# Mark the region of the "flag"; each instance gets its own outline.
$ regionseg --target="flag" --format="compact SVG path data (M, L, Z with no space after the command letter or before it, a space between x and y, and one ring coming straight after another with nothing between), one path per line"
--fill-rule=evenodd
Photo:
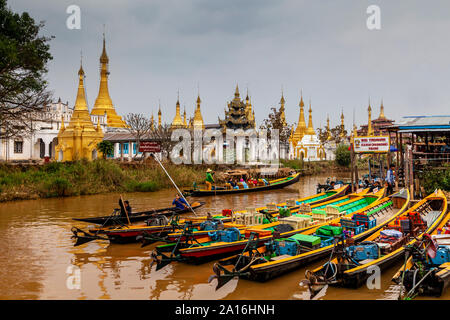
M428 238L428 239L430 242L427 249L427 255L432 259L434 259L436 257L438 245L436 242L429 234L425 233L424 236L424 238Z

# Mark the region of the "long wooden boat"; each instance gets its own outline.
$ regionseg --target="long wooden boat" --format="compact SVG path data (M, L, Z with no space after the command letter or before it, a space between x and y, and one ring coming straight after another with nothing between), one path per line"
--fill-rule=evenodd
M168 244L157 246L153 256L158 265L158 269L174 261L184 262L197 264L238 253L248 248L249 244L260 246L269 240L273 239L274 235L281 237L288 237L305 231L315 227L317 225L310 225L301 228L278 233L276 230L272 230L270 235L259 236L259 232L255 236L255 240L241 234L236 240L227 241L225 240L215 240L214 237L210 236L199 241L187 241ZM341 203L337 204L337 207L356 207L365 202L367 207L371 203L380 199L383 195L385 190L383 189L374 194L367 194L367 192L360 192L364 195L355 194L351 194ZM340 198L335 200L337 202L341 201ZM170 256L165 255L165 253L170 253ZM325 222L320 225L325 225Z
M133 213L128 216L131 223L137 222L144 221L148 219L157 215L171 216L175 214L180 214L190 212L190 208L180 209L176 207L169 207L165 208L155 209ZM73 220L96 224L104 226L109 226L115 224L125 224L129 221L126 216L120 216L120 210L116 209L112 215L108 216L91 217L83 218L73 218ZM198 201L199 202L194 202L190 205L194 210L203 206L206 202Z
M352 196L344 197L350 187L346 185L329 191L295 200L295 206L288 206L287 202L280 203L276 204L277 210L270 210L265 206L254 209L258 212L262 212L271 217L277 217L281 208L289 208L290 212L294 214L299 212L302 205L313 206L318 205L324 202L328 202L332 203L332 199L350 199ZM183 242L186 238L186 234L185 230L178 230L172 233L165 234L161 237L154 234L143 234L142 241L145 245L159 241L168 242L177 242L180 236ZM189 232L189 237L193 237L197 239L202 238L206 238L211 230L207 230L210 228L196 228ZM205 217L192 217L185 219L195 223L199 223L204 224ZM239 229L245 229L246 225L232 224L229 223L224 225L225 228L236 227ZM245 210L241 210L233 213L233 214L246 212ZM364 190L359 194L365 194L368 190ZM228 222L228 220L223 220L223 222Z
M351 288L356 288L365 283L374 270L378 268L382 271L387 268L405 255L405 248L414 244L422 238L425 233L434 234L437 228L444 219L448 219L447 212L447 199L441 190L438 190L410 208L397 218L394 224L387 225L384 229L378 231L357 246L350 245L343 243L336 246L335 250L337 258L332 259L323 266L317 268L311 272L307 272L307 276L311 288L313 292L326 285L341 286ZM386 235L391 234L395 241L391 242L387 241ZM357 257L367 258L361 260L354 255L355 252L363 253ZM400 233L393 231L397 228ZM385 234L381 234L382 230Z
M210 218L206 216L194 217L186 217L174 223L168 223L157 216L152 218L157 221L151 225L133 225L123 224L119 226L110 226L95 228L86 231L76 228L72 228L73 236L76 239L75 246L77 246L93 240L108 240L112 243L123 244L137 242L141 240L137 238L143 236L143 240L149 243L162 240L170 234L176 233L179 236L184 230L186 221L191 223L189 227L197 227ZM367 193L368 189L360 192L351 194L344 196L348 189L348 185L343 187L321 194L299 199L295 201L296 205L289 208L293 214L300 210L300 206L305 204L311 208L315 208L323 203L332 204L347 202L351 200L355 200L362 195ZM280 209L286 207L288 203L285 202L277 204L277 210L269 210L265 207L255 209L260 212L265 212L270 215L277 216ZM217 215L212 218L218 219L225 223L231 222L232 218L224 216ZM170 240L177 241L176 236ZM197 235L202 234L199 231Z
M258 192L262 191L280 189L286 187L295 183L299 181L300 177L300 173L296 173L284 178L268 181L268 185L261 186L257 186L245 188L233 189L227 189L224 187L217 187L213 190L198 189L186 190L184 191L191 196L206 196L230 194L237 194L251 192Z
M414 244L406 248L406 253L409 257L403 266L401 266L391 280L401 286L400 289L404 288L406 291L400 291L399 299L409 300L414 298L418 295L423 296L432 296L439 297L447 290L450 285L450 234L441 232L444 226L447 231L450 227L450 215L449 213L436 230L438 234L430 235L424 235L421 241ZM433 250L428 251L429 247Z
M132 226L124 225L115 228L101 229L92 229L89 233L102 233L107 236L110 242L115 243L129 243L138 241L137 236L143 236L145 242L150 243L156 241L177 241L177 239L184 231L184 224L189 220L195 228L199 226L209 218L205 216L200 217L188 217L178 222L178 228L171 225L164 224L156 226L138 225ZM327 199L327 203L338 203L348 201L351 199L355 199L360 195L365 194L368 190L364 190L359 193L338 197L346 192L348 186L344 186L335 190L330 191L317 197L312 196L297 200L295 206L289 207L292 213L298 212L301 205L312 203L311 208L314 208ZM277 204L277 210L268 211L266 207L257 208L257 212L265 212L271 216L277 216L280 209L287 206L286 202ZM232 217L220 216L215 216L215 218L225 223L231 222ZM192 235L197 238L206 236L208 232L196 230ZM228 227L242 227L234 224ZM170 234L170 238L165 238ZM236 211L238 213L243 211Z
M302 237L296 236L295 237L269 241L252 252L248 252L219 261L213 268L218 279L217 289L222 286L233 277L237 276L244 279L263 282L299 268L329 255L333 248L333 236L318 235L319 230L323 229L323 224L314 228L301 232ZM390 196L378 200L363 208L351 213L345 213L343 217L336 218L325 225L329 226L340 227L346 230L355 230L354 235L349 235L356 243L363 240L390 222L407 209L410 199L408 190L403 190ZM355 221L346 218L356 215L366 217L371 221L363 225L357 225ZM344 228L342 224L343 219L347 223ZM384 192L379 190L380 195Z

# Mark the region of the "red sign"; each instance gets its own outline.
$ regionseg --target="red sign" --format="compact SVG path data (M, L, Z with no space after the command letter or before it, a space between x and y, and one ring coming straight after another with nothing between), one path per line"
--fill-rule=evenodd
M159 142L148 142L143 141L145 142L140 142L139 151L140 152L148 152L157 153L161 152L161 146Z

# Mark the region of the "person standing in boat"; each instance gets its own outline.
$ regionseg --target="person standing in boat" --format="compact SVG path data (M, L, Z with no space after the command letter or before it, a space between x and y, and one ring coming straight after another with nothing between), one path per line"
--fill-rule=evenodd
M212 184L216 182L214 181L213 177L213 173L214 174L212 170L208 168L206 172L206 177L205 181L207 188L207 190L212 190Z
M385 180L387 185L387 195L391 195L393 192L393 190L395 185L395 181L394 170L393 172L394 165L390 165L390 167L388 171L387 172Z
M123 206L124 210L122 208L121 211L121 216L131 215L132 211L132 209L130 205L128 200L124 201L123 202ZM123 201L121 200L119 200L119 203L120 205L120 201ZM125 213L124 209L125 210L127 211Z
M172 204L176 206L177 209L183 210L187 208L188 208L187 203L184 199L177 194L176 195L176 196L172 203Z

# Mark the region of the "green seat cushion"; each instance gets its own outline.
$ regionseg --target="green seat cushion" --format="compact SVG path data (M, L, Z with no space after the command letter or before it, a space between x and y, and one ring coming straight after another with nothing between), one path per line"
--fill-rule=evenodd
M316 236L300 234L297 234L290 237L288 238L290 239L294 239L300 242L301 243L307 243L311 245L311 246L318 245L320 244L321 240L321 238Z

